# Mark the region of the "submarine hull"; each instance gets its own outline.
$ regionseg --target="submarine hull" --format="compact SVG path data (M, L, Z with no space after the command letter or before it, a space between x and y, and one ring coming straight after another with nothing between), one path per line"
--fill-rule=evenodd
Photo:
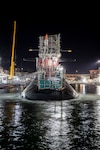
M72 99L78 97L78 94L70 84L64 79L63 82L64 86L63 88L59 90L57 89L41 89L43 90L38 89L37 82L38 81L34 80L25 88L21 94L22 97L30 100L47 100L45 101L50 100L65 100Z

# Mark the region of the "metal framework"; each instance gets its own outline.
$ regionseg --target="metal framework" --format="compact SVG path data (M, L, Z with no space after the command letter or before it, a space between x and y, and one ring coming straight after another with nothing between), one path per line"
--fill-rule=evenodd
M39 39L39 52L38 56L40 56L36 58L36 68L38 72L41 72L38 75L38 88L41 89L58 89L62 88L63 71L63 67L59 64L59 58L61 57L60 48L60 34L50 35L46 34L45 36L40 36Z

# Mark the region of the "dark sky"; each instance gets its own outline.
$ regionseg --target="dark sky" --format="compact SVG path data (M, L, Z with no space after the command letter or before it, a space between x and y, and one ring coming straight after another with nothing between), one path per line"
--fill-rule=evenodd
M30 70L34 71L35 66L34 62L24 62L23 63L22 58L32 58L37 56L37 52L28 52L29 47L30 48L36 49L38 48L39 40L39 36L45 35L46 33L51 34L56 34L60 33L61 35L61 48L64 49L72 49L72 53L63 53L62 56L63 57L67 60L67 58L74 59L74 57L77 61L73 63L73 62L68 63L70 62L63 63L63 64L66 69L68 73L75 73L77 69L79 74L80 73L89 73L89 70L93 69L97 69L98 65L96 62L100 57L100 22L99 15L100 13L98 7L93 7L89 7L89 4L85 9L83 5L78 11L77 8L78 7L70 8L70 12L67 6L64 8L66 8L63 12L63 9L57 12L57 7L52 13L52 9L47 12L44 10L43 12L39 11L38 14L34 14L35 10L31 15L27 14L27 12L20 15L16 17L11 15L12 16L3 16L0 21L0 55L2 58L1 67L2 65L5 69L9 69L10 65L11 54L12 44L13 26L13 22L15 19L17 24L16 37L16 43L15 47L16 55L16 61L17 67L21 67L21 66L25 68L25 70Z

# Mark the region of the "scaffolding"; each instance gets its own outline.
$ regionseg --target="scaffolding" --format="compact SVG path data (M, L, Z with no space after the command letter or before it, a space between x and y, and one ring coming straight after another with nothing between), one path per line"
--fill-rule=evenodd
M38 56L40 56L36 58L36 68L38 72L41 72L38 75L38 88L41 89L58 89L62 88L63 72L63 68L59 63L59 58L61 57L60 46L60 34L52 35L47 35L47 34L44 36L40 36L39 39L39 52Z

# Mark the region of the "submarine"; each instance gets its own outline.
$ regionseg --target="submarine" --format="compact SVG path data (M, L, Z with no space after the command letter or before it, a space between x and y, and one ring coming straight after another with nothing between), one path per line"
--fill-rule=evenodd
M31 100L47 100L45 101L52 100L67 100L71 99L76 98L78 97L78 93L76 91L68 82L65 78L64 75L64 70L63 66L60 62L61 55L60 36L60 34L49 35L47 34L44 36L40 36L39 39L38 53L38 57L34 58L36 59L36 70L35 75L31 82L25 87L21 93L21 97L24 98Z

